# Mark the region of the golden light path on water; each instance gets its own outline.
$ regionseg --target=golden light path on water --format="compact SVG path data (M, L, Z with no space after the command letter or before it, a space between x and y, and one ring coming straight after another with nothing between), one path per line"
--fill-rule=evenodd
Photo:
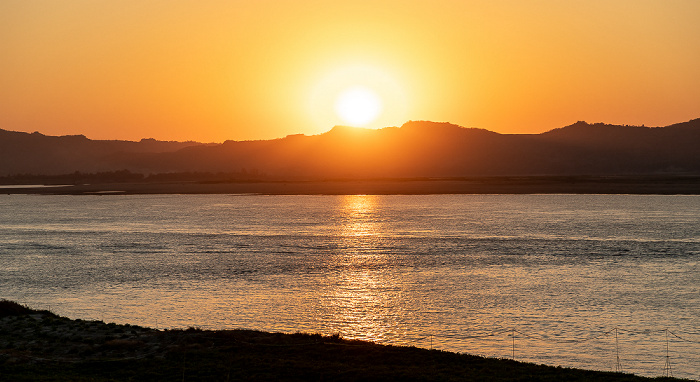
M343 238L352 239L375 235L380 228L376 219L377 195L348 195L343 197L342 202L342 211L347 220L342 228Z
M328 301L332 309L331 322L342 322L355 333L345 335L350 338L359 338L375 341L386 340L396 328L389 325L386 319L379 317L380 308L384 309L391 304L391 296L382 291L389 281L384 273L361 266L351 266L363 263L376 263L376 256L385 256L375 249L377 237L381 235L382 228L377 215L378 197L374 195L349 195L343 197L340 209L344 220L340 230L341 239L347 251L339 251L332 261L341 264L349 264L351 271L343 274Z

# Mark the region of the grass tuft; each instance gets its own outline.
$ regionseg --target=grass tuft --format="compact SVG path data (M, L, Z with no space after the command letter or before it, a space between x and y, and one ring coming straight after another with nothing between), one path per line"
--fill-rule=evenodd
M15 302L2 299L4 300L0 300L0 317L4 317L26 315L34 313L36 312L25 306L19 304Z

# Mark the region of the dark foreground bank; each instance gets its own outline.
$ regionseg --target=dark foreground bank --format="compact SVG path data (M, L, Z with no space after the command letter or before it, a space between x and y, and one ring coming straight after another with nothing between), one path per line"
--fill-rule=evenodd
M269 381L510 381L672 381L672 378L647 378L621 373L601 372L546 366L410 347L387 346L314 334L285 334L243 330L208 331L195 329L163 331L136 326L111 324L95 321L71 320L46 311L35 311L10 301L0 301L0 381L223 381L246 380Z

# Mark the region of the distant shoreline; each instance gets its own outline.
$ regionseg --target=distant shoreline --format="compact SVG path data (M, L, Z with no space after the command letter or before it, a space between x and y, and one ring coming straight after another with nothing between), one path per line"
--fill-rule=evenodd
M13 185L9 187L0 188L0 193L13 194L89 195L148 194L252 194L275 195L345 195L364 194L387 195L468 194L659 194L700 195L700 176L529 176L523 177L426 178L357 180L353 179L329 180L255 180L233 181L191 182L144 182L87 184L45 187Z

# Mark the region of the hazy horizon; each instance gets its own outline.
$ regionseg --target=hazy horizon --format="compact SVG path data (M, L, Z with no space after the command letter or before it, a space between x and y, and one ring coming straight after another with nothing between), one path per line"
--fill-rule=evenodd
M618 126L633 127L660 128L696 121L700 118L693 118L689 120L683 121L672 122L664 126L658 126L636 125L626 123L616 124L609 123L602 121L575 121L565 125L555 127L545 131L533 133L523 133L519 132L501 133L491 130L475 126L463 126L447 121L409 120L399 125L376 127L374 128L361 126L341 125L334 125L325 130L313 134L309 134L298 132L292 132L286 135L264 139L251 139L245 140L225 139L221 141L213 142L206 142L190 140L186 141L168 140L162 140L148 136L132 139L103 138L99 139L80 133L76 134L68 134L58 135L48 134L42 131L26 131L6 129L0 127L0 130L30 134L37 133L47 136L53 136L57 137L68 136L83 136L90 140L97 141L101 140L108 141L115 141L136 142L152 140L167 142L178 142L185 143L190 142L208 144L220 144L229 141L239 142L252 141L259 141L283 139L292 136L313 136L327 134L338 128L342 128L363 131L378 131L386 129L399 128L411 123L423 123L439 125L445 124L455 126L464 129L476 129L506 135L531 134L537 135L582 123L590 125Z

